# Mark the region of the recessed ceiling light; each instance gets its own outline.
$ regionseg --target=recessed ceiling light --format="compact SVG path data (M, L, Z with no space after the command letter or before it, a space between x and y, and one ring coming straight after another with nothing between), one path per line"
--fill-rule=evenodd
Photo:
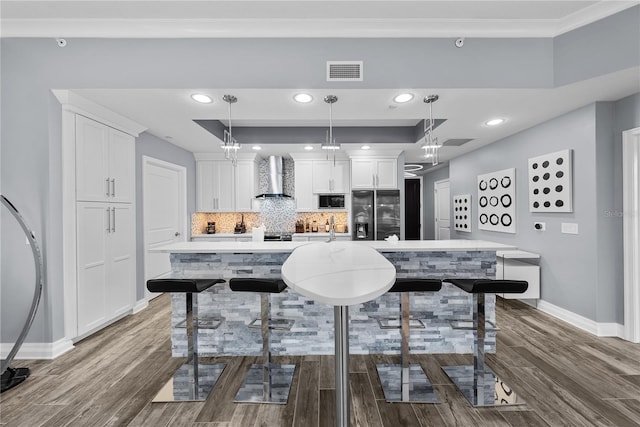
M413 99L414 95L410 93L403 93L398 95L393 98L394 102L399 103L405 103Z
M364 145L360 147L362 148L360 149L365 150L369 150L371 147L368 145Z
M206 104L214 102L210 96L203 94L192 94L191 97L193 100L197 102Z
M501 118L495 118L497 119L492 119L485 122L485 125L490 126L496 126L502 124L505 120Z
M252 149L255 150L261 150L262 148L262 147L258 145L256 145L252 146Z
M308 151L315 149L314 148L314 147L309 145L308 145L303 148Z
M314 99L313 98L310 94L304 93L299 93L295 95L294 94L294 99L296 102L303 103L308 103L312 101Z

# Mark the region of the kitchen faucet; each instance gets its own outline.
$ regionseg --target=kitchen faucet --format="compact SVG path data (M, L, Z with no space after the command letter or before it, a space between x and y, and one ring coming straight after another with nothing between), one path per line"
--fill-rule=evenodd
M335 239L335 222L333 214L330 218L330 225L329 238L328 242L334 241Z

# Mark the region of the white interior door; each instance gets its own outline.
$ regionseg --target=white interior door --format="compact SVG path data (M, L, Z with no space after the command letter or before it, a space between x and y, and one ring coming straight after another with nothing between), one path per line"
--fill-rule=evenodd
M449 180L443 180L434 182L435 219L435 240L446 240L450 239L450 187Z
M143 200L145 263L145 282L150 279L169 275L171 271L169 254L151 252L151 250L160 246L176 242L185 241L187 236L186 168L181 166L144 156L143 161ZM146 292L147 299L157 295Z

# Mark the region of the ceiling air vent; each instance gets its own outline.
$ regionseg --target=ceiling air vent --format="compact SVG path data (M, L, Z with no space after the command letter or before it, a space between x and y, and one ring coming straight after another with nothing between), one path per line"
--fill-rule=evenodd
M472 141L474 139L466 138L458 138L456 139L449 139L445 141L444 140L443 146L460 146L467 143L468 142Z
M363 81L363 61L327 61L327 81L332 82L362 81Z

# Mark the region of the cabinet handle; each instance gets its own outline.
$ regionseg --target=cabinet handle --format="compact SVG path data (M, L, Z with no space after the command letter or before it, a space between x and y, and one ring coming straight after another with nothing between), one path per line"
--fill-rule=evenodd
M372 174L372 184L374 188L375 186L375 174Z
M116 210L114 206L112 209L113 218L111 231L114 233L116 232Z
M111 179L112 187L111 196L114 197L115 197L115 178L113 179Z
M106 229L107 233L110 233L111 229L111 223L110 208L108 208L106 209L107 217L107 227Z
M106 178L106 196L109 197L110 195L110 182L109 178Z

